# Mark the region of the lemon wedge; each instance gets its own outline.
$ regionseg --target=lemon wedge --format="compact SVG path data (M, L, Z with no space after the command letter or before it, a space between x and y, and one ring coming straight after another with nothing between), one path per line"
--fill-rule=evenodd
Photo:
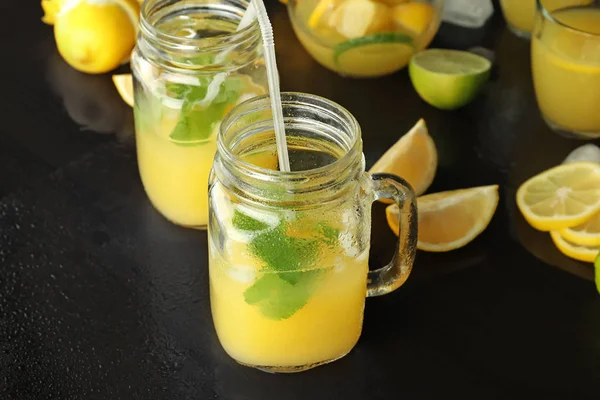
M433 252L444 252L463 247L477 237L489 224L496 210L499 198L497 185L492 185L437 193L424 196L418 198L418 249ZM397 236L399 231L399 210L396 204L386 207L386 214L388 225Z
M438 161L438 153L434 142L429 134L425 121L421 118L410 131L403 136L391 147L382 156L370 169L368 173L389 173L394 174L403 178L411 185L417 196L425 192L429 187L433 181L437 169Z
M544 231L560 230L576 226L584 223L600 210L600 163L586 162L576 162L561 165L550 169L528 180L519 187L516 198L518 207L530 225L539 230Z
M121 74L117 75L113 75L112 78L114 84L118 92L121 97L128 105L132 107L134 106L134 102L133 83L131 74Z

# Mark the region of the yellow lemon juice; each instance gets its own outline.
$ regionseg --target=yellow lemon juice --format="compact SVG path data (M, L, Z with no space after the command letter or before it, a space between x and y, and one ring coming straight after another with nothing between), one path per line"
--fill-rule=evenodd
M189 80L184 83L167 83L164 97L155 96L147 91L136 91L135 109L136 119L136 140L139 170L145 190L154 207L169 220L182 226L199 228L208 225L208 180L216 149L216 139L221 120L229 110L238 103L250 97L262 94L265 90L256 84L247 76L234 74L227 77L220 87L219 92L211 102L203 102L213 77L203 79Z
M369 245L358 246L347 239L352 236L349 231L355 228L349 221L349 205L344 204L319 214L318 219L309 212L287 210L257 209L231 201L218 182L211 189L212 206L220 217L217 231L209 231L210 238L209 261L211 304L214 323L219 340L227 353L239 363L276 372L295 372L336 360L349 352L357 342L361 333L367 286ZM277 166L276 154L272 152L245 157L245 161L273 169Z

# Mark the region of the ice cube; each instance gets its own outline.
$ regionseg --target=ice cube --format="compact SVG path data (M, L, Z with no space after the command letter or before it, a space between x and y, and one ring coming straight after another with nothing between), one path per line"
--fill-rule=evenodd
M252 266L240 264L236 264L227 269L227 273L229 277L238 282L244 284L250 283L256 279L256 269Z

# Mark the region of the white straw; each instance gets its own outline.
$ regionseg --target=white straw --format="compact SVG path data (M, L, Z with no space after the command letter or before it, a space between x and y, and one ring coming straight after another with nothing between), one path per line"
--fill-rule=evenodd
M273 117L279 163L280 170L286 172L290 171L289 159L285 131L282 108L280 90L278 71L276 61L274 45L273 30L264 5L263 0L250 0L249 4L236 30L239 31L249 25L258 15L258 20L262 35L270 98ZM225 81L226 73L218 73L208 87L206 96L199 104L203 106L208 106L218 94L220 86ZM227 52L223 52L217 56L217 61L222 62Z
M285 172L290 171L289 159L285 132L280 92L278 71L276 63L275 49L272 26L269 20L263 0L251 0L251 2L257 9L257 15L262 35L269 90L273 117L279 163L280 170Z

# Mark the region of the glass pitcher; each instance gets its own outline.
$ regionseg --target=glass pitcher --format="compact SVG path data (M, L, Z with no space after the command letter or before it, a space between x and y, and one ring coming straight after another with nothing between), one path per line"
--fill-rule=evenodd
M209 2L202 0L146 0L141 9L140 34L131 62L134 81L136 141L139 170L145 190L154 207L171 222L187 227L204 228L208 220L208 180L216 148L216 139L221 121L227 112L245 99L266 93L266 76L260 31L256 21L241 31L235 31L248 4L246 0L217 0Z
M253 98L233 109L223 121L218 139L218 149L209 184L209 260L212 315L219 339L227 353L239 363L272 372L297 372L339 359L350 351L357 342L361 332L365 297L386 294L402 285L410 273L416 251L417 217L415 196L408 183L393 175L365 173L360 126L353 116L339 105L321 97L299 93L283 93L282 101L292 172L279 172L269 99L265 96ZM368 269L371 225L371 204L379 198L392 198L401 209L400 235L396 254L389 265L374 271Z

